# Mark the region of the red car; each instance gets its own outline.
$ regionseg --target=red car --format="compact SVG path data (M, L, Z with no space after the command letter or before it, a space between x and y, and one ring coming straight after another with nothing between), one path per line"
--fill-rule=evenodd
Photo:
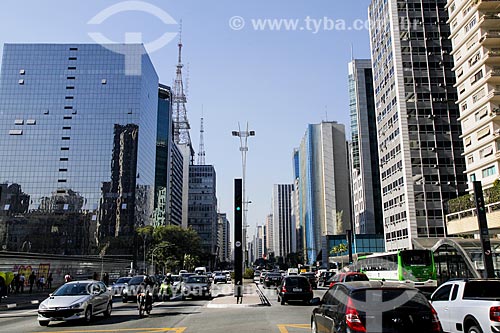
M329 288L331 288L338 282L343 282L364 281L369 281L368 277L363 273L357 272L345 272L343 273L338 273L336 274L327 281Z

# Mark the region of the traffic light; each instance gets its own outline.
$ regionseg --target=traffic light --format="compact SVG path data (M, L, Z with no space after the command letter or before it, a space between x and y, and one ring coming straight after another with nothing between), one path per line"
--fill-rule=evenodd
M243 264L243 260L242 217L243 204L242 185L242 179L235 179L234 182L234 258L235 284L234 297L242 297L242 286Z

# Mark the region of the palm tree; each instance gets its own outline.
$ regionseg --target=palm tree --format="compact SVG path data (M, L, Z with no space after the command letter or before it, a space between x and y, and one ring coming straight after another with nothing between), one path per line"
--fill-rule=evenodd
M334 255L338 256L347 251L348 249L347 244L343 243L342 243L335 246L334 245L330 251L330 254L334 254ZM341 257L341 265L343 268L343 257Z

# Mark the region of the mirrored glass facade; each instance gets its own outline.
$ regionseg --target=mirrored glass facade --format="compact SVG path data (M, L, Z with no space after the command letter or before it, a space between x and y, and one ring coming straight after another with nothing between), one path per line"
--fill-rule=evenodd
M4 49L0 80L0 184L15 184L24 196L1 196L0 218L3 223L4 234L0 238L9 250L17 250L26 241L30 242L33 252L90 252L107 245L112 248L117 239L130 243L134 226L152 223L154 197L158 96L158 76L143 46L138 44L117 45L77 44L5 44ZM60 240L69 221L82 225L80 237L98 240L95 245L91 240L72 248L75 239ZM17 232L16 241L11 237L21 218L27 226L27 232ZM36 233L56 239L47 246L35 239ZM28 203L21 205L13 203L12 198L29 197ZM7 235L9 227L12 235Z

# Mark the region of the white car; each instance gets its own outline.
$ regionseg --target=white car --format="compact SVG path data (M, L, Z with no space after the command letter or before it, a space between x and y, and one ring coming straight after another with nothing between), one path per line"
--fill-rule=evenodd
M83 319L87 323L91 322L92 316L102 313L106 317L111 316L112 306L112 294L108 291L106 286L103 282L90 280L69 282L60 287L39 305L38 314L38 321L41 326L48 326L51 321L65 321Z

